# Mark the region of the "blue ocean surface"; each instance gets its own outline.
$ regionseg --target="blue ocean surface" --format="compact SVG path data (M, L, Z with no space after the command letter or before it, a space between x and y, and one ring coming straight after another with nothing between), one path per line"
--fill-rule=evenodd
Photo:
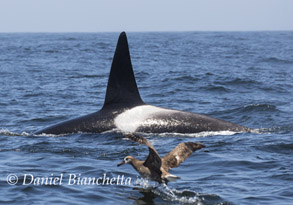
M49 135L33 135L34 132L50 125L98 111L103 105L109 72L119 33L0 33L0 203L17 204L145 204L293 204L293 32L208 32L128 33L128 38L133 67L141 97L147 103L157 106L204 114L256 129L260 133L232 133L226 132L216 133L182 134L173 133L153 134L143 134L163 156L180 143L189 141L202 143L207 147L194 153L178 167L171 170L171 173L182 178L165 186L142 180L130 165L116 166L126 155L131 155L141 160L147 159L148 151L147 147L125 139L120 132L114 131L98 134L82 133L59 136Z

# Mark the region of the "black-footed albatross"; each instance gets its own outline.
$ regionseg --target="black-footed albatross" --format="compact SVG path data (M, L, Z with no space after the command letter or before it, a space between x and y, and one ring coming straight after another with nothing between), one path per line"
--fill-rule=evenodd
M135 170L143 177L161 183L163 182L167 184L170 181L174 181L181 178L176 176L169 173L168 171L172 168L177 167L191 155L195 151L205 147L204 145L198 142L186 142L178 144L178 146L171 151L162 158L161 158L156 150L148 140L141 136L134 134L128 134L124 136L129 139L144 145L148 146L149 150L149 155L145 161L141 161L137 159L132 156L125 157L123 161L116 165L119 166L128 163L132 165Z

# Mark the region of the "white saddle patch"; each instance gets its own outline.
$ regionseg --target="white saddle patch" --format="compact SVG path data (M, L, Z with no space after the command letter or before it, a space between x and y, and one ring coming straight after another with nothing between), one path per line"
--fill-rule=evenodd
M135 132L138 127L146 123L150 125L153 123L151 117L156 115L160 113L164 113L168 112L171 113L178 112L178 111L167 109L149 105L141 105L143 106L138 106L131 109L125 111L120 114L114 119L114 123L118 129L119 129L124 132L128 132L131 133Z

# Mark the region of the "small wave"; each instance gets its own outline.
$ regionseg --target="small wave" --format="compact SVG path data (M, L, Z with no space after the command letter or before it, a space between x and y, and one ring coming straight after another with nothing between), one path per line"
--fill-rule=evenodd
M151 182L145 179L137 179L136 184L137 185L142 188L146 190L150 191L159 196L164 200L166 201L170 201L175 202L187 204L196 204L201 205L203 200L198 197L196 193L192 191L188 191L188 194L183 194L187 192L183 191L179 191L175 189L171 190L167 185L163 184L159 184L159 185Z
M45 50L45 53L59 53L59 51L57 50Z
M67 37L69 38L64 38L65 41L74 41L79 39L72 37Z
M0 129L0 135L7 136L28 136L31 134L24 132L21 133L21 134L9 131L8 129Z
M109 44L108 43L100 42L95 45L99 46L97 47L101 49L109 48Z
M52 134L40 133L42 134L37 134L34 136L47 137L60 137L68 135L72 135L70 134L63 134L55 135L57 134Z
M175 78L174 80L180 82L191 82L193 83L198 81L201 79L198 77L192 76L191 77L189 73L188 75L186 75L180 76ZM161 82L165 82L170 80L166 78Z
M273 153L277 153L282 154L289 155L293 153L293 144L291 143L283 143L283 142L281 143L265 145L260 145L255 146L256 149L264 151Z
M193 138L204 137L220 135L233 135L241 132L227 131L204 131L206 132L192 133L175 133L177 132L169 133L141 133L139 134L149 135L153 136L155 134L161 137L188 137Z
M47 137L62 137L72 135L87 135L98 134L94 132L84 132L80 131L76 133L72 132L72 133L54 134L50 134L44 133L38 134L34 134L34 136ZM124 133L122 132L116 128L117 129L113 129L105 131L101 133L99 133L99 136L102 135L110 133L112 134L113 133Z
M73 132L71 133L55 134L50 134L44 133L38 134L34 134L34 136L49 137L62 137L72 135L91 135L95 134L93 135L99 134L99 136L102 136L109 133L111 134L116 133L124 133L122 132L116 128L117 129L113 129L102 132L101 133L89 132L78 131L77 133Z
M248 79L250 78L243 79L239 78L235 78L235 79L229 81L223 82L215 82L217 83L227 85L247 85L258 84L260 83L254 80Z
M201 88L207 91L219 92L223 92L227 93L231 90L223 86L210 85L207 87L203 87Z
M197 205L203 204L203 200L199 198L195 192L189 191L188 195L186 195L185 196L184 191L179 191L175 189L171 189L166 185L164 184L162 185L153 191L155 194L159 195L165 200L169 201L182 203L187 204L199 204ZM193 196L188 196L191 192Z
M76 78L76 79L81 78L103 78L106 76L104 75L94 75L96 74L92 75L88 74L89 75L84 74L80 74L80 75L69 77L73 79Z
M275 111L279 111L276 107L275 105L265 104L253 104L245 106L242 110L245 112L258 111L272 111L270 112Z
M26 94L22 97L28 98L33 97L37 97L42 96L42 93L30 93Z
M264 62L273 63L277 63L292 64L293 62L293 61L282 59L275 57L268 57L270 58L265 58L260 61Z
M95 51L95 50L87 48L83 49L82 49L79 51L86 52L90 53L90 52L94 53Z
M195 133L178 133L174 132L158 133L152 133L136 132L134 133L140 134L146 136L152 136L156 135L160 137L187 137L194 138L205 137L221 135L223 136L234 135L242 132L226 131L203 131L205 132ZM78 134L94 134L96 133L86 132L77 132L79 133L75 133L57 134L49 134L43 133L35 135L35 136L39 136L44 137L44 136L49 137L61 137L69 135ZM120 134L120 133L124 134L128 133L129 134L134 132L125 132L116 128L114 129L105 131L99 134L117 133ZM253 130L253 132L258 133L260 133L261 132L257 130ZM25 133L28 135L30 134ZM1 131L0 133L1 135Z
M262 112L280 112L280 111L275 105L265 104L250 104L242 107L235 108L230 110L221 111L212 113L209 114L213 115L217 115L225 113L239 113Z
M293 132L293 125L286 125L282 126L278 126L269 128L266 128L260 129L261 132L266 133L288 133Z
M191 190L187 190L185 189L183 190L171 189L165 184L159 184L156 182L152 182L146 179L138 178L135 183L135 186L139 186L142 190L143 191L148 191L154 193L154 194L159 196L164 200L169 202L173 202L181 204L195 204L199 205L208 204L231 204L228 202L226 202L222 200L222 198L215 194L198 193Z

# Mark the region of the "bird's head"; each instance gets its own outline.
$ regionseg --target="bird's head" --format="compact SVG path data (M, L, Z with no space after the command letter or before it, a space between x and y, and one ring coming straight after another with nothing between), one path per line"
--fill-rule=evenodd
M119 166L120 166L124 164L131 163L134 158L135 157L130 156L126 156L128 157L125 157L123 161L116 165Z

